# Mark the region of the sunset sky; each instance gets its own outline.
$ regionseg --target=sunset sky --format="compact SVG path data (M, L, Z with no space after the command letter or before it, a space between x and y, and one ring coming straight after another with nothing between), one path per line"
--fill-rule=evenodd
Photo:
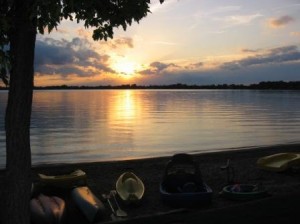
M275 81L279 80L290 81L300 80L300 0L255 0L251 1L237 0L166 0L161 6L157 1L151 1L151 13L138 24L134 24L125 31L120 28L115 30L114 40L106 41L92 41L92 29L85 29L83 25L68 21L63 21L58 28L49 35L38 35L36 44L35 67L35 86L60 85L116 85L125 84L154 85L179 83L203 85L208 84L242 84L257 83L261 81Z

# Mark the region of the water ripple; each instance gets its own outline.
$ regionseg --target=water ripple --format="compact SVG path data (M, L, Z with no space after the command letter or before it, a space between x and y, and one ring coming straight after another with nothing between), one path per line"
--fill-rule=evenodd
M33 164L50 163L66 163L148 157L168 155L178 152L202 152L257 145L269 145L294 142L299 142L300 124L300 91L262 91L184 90L141 90L137 91L129 90L99 91L94 90L92 91L35 91L31 125L31 139ZM3 167L5 163L4 115L7 92L0 92L0 133L0 166Z

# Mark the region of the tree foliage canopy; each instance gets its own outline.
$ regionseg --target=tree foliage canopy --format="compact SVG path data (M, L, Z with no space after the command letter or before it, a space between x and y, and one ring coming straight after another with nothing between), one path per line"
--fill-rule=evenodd
M132 24L133 21L138 22L150 12L149 8L150 0L31 0L31 7L28 11L29 17L36 23L37 31L43 35L47 27L49 33L50 32L59 25L61 21L65 19L74 20L78 23L82 21L86 28L94 27L93 36L93 40L106 40L109 38L113 38L113 28L121 26L126 31L127 26ZM9 53L8 46L10 42L10 32L13 27L12 17L13 18L15 10L14 10L17 0L0 0L0 76L6 85L7 83L7 76L9 69ZM165 0L159 0L161 4Z

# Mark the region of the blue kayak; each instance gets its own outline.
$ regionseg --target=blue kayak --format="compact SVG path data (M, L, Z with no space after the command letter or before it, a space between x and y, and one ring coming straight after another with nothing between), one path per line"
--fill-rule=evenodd
M202 180L200 169L198 164L193 160L192 156L185 154L175 154L172 158L172 160L167 164L162 182L160 184L160 194L163 201L167 204L174 207L194 207L206 205L210 204L212 197L213 192L211 188Z

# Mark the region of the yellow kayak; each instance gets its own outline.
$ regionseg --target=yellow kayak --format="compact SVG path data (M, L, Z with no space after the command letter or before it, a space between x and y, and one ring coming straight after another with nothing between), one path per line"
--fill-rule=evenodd
M87 180L87 176L85 172L81 170L77 170L69 174L52 176L47 175L43 174L38 174L41 185L42 184L49 186L61 188L72 188L74 187L86 185Z
M262 169L271 171L280 172L284 171L292 167L296 166L300 166L300 153L277 153L279 154L275 154L263 157L257 160L257 166Z

